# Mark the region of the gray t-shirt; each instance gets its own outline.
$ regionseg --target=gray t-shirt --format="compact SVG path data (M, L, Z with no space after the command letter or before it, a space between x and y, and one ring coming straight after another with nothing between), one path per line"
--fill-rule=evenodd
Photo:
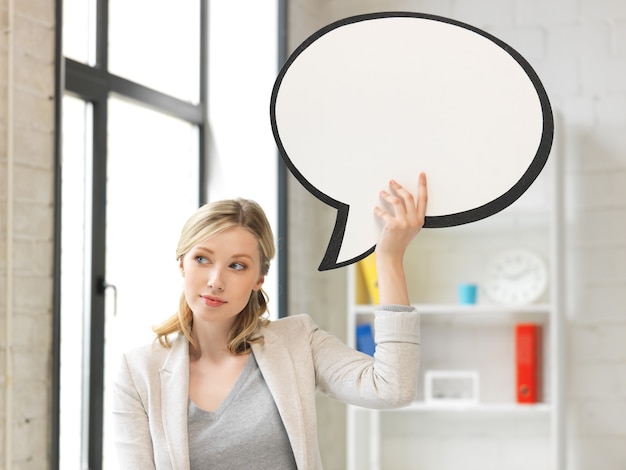
M209 412L199 408L190 399L188 407L188 427L190 462L190 470L215 470L252 469L259 470L296 469L296 464L286 431L272 396L252 353L251 353L234 387L215 412Z

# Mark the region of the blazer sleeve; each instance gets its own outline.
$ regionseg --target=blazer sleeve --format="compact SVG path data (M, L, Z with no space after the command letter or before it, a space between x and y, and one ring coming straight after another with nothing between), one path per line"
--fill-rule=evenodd
M124 356L120 366L117 379L113 384L113 410L112 414L115 444L120 470L126 470L144 469L148 470L155 469L154 456L147 412L136 385L126 356Z
M313 329L310 335L311 346L315 364L317 385L320 391L338 400L355 405L378 409L406 406L414 400L417 392L417 381L420 358L420 326L419 315L413 307L395 306L385 306L376 310L374 325L376 346L374 357L354 350L332 335L317 328Z

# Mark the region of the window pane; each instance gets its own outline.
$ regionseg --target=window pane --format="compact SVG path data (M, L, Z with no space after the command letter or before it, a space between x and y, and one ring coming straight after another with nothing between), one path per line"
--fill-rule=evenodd
M109 102L109 124L107 173L106 282L115 286L115 290L108 289L106 296L105 391L104 468L118 469L110 421L111 384L114 379L123 352L135 346L151 342L153 338L151 327L175 313L182 290L182 280L175 256L176 245L183 223L198 206L198 129L190 124L113 97Z
M162 0L109 0L109 71L114 74L193 103L199 103L200 14L200 0L180 0L173 2Z
M85 321L90 311L90 287L85 285L85 279L90 279L90 220L91 200L90 196L91 166L91 105L81 100L66 96L63 100L62 141L62 196L61 275L61 305L60 398L60 468L68 470L86 468L80 461L85 455L82 447L83 411L87 406L85 364L87 357L83 352L85 332L88 325Z
M63 55L67 57L86 64L95 65L95 0L63 0Z

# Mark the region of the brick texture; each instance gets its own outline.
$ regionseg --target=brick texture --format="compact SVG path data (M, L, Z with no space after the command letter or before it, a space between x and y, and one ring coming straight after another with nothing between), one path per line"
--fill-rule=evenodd
M0 469L49 469L52 326L52 260L54 164L53 141L54 120L53 109L54 77L54 0L47 0L14 2L14 67L8 68L6 32L8 13L8 1L0 0L0 75L0 300L0 439ZM13 123L13 170L12 193L8 194L7 173L8 165L7 122ZM11 349L12 366L11 395L7 394L6 362L7 346ZM10 75L14 81L14 107L11 116L7 106L7 85ZM8 276L12 279L13 301L9 309L5 301ZM12 343L7 345L7 313L12 317ZM13 251L7 254L7 227L12 226L11 236ZM11 449L4 448L7 428L11 435ZM13 207L13 219L9 220L8 203ZM11 423L7 423L7 408L11 410ZM7 272L9 255L12 262L11 272ZM6 455L11 455L11 462L6 461ZM13 402L6 403L10 395Z

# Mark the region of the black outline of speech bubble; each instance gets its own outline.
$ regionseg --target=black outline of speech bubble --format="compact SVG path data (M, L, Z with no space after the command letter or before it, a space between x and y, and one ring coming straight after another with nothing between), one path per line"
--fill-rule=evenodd
M534 159L519 180L506 192L495 199L481 206L462 212L438 216L426 216L424 228L440 228L461 225L477 221L498 213L513 203L526 191L539 175L546 163L552 144L554 132L554 122L550 103L546 92L539 78L531 66L520 54L507 44L490 34L473 26L448 18L427 14L399 11L401 12L379 12L348 17L330 24L316 32L303 42L289 57L281 69L273 87L270 105L270 116L273 135L283 160L291 172L306 189L324 203L337 209L337 218L326 252L318 270L329 270L349 265L363 259L374 251L375 245L360 255L347 261L336 263L343 240L348 219L349 205L335 199L320 191L301 174L290 159L282 144L276 122L276 113L275 109L277 97L282 81L290 66L303 51L318 39L330 31L345 25L375 19L395 17L411 17L443 22L464 28L483 36L502 48L519 63L534 86L541 104L543 119L542 136Z

